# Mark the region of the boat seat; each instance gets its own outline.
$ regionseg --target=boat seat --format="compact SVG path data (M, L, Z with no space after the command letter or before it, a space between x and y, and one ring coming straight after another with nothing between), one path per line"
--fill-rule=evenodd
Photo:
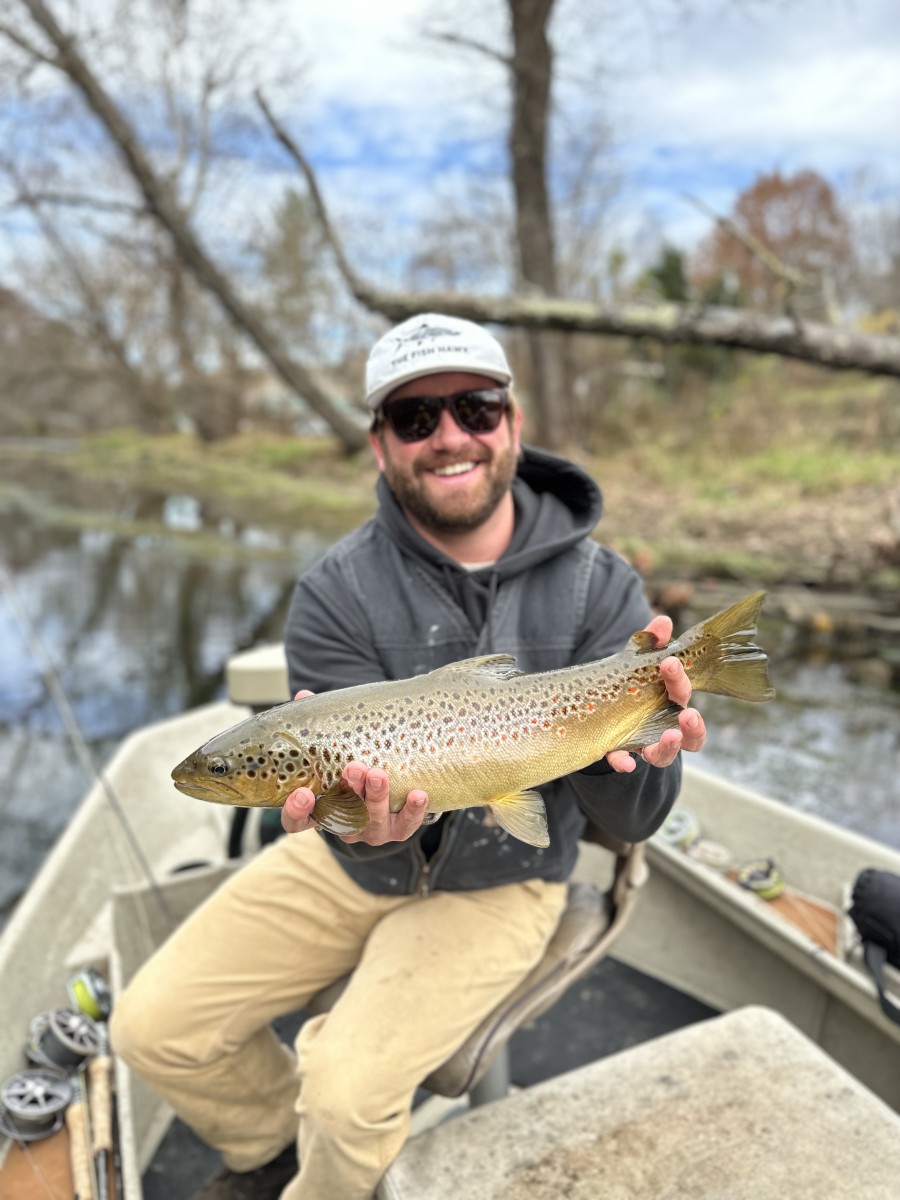
M591 883L570 881L567 905L542 959L515 989L479 1025L453 1055L422 1082L425 1089L452 1099L468 1093L471 1106L501 1098L507 1092L509 1075L506 1047L513 1033L526 1022L536 1018L552 1006L571 985L590 971L608 950L625 925L646 875L643 843L629 844L617 841L592 826L583 839L603 845L616 855L611 886L605 893ZM306 1007L315 1014L326 1012L333 1006L349 980L348 975L317 994Z

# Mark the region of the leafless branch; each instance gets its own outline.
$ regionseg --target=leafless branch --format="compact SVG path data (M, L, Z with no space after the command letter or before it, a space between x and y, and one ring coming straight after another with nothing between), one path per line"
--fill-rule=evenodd
M0 22L0 35L5 37L18 48L34 59L56 67L58 63L57 58L49 54L34 43L25 38L21 33L6 22Z
M311 199L339 269L349 289L364 306L397 322L421 312L437 311L478 321L535 330L553 330L611 336L645 338L669 344L714 344L761 353L772 353L837 369L900 377L900 338L867 336L820 324L804 323L802 327L791 317L772 318L732 308L673 305L601 305L537 295L514 295L503 298L479 297L455 293L391 292L373 287L361 280L349 263L330 218L310 164L294 141L273 115L258 91L256 97L273 131L300 168L308 184Z
M439 42L473 51L498 63L506 68L512 68L512 57L493 47L477 40L451 31L431 30L425 29L422 36L429 40Z
M12 208L25 204L37 203L63 207L83 208L94 211L126 215L137 217L149 215L145 206L125 201L110 200L90 195L76 193L58 192L50 190L38 191L30 190L27 199L21 195L16 196L5 204L3 208Z
M779 259L771 249L749 232L740 228L734 221L718 213L703 201L689 193L684 193L686 199L711 218L727 233L738 241L773 274L792 286L796 287L817 281L804 273L790 267Z
M324 419L350 452L365 447L367 436L363 424L339 407L336 398L326 393L308 370L289 355L271 328L241 296L228 278L216 265L202 246L172 191L155 170L129 123L82 56L75 39L63 30L44 0L19 0L57 51L57 66L81 94L112 140L138 188L145 198L149 212L171 237L179 257L201 286L213 294L237 328L252 340L280 377Z

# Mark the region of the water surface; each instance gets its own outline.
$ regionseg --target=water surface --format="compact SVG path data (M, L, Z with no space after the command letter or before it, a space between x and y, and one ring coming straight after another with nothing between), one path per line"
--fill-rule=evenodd
M311 530L246 527L232 517L209 520L192 497L148 495L108 497L107 522L94 520L88 528L53 518L0 494L0 553L14 580L17 597L55 668L98 765L104 763L124 736L139 726L223 696L225 663L236 650L280 639L295 576L323 551L327 541ZM770 652L777 700L757 707L706 696L701 702L710 726L710 745L696 761L701 767L900 848L900 691L890 685L888 672L875 672L876 682L859 680L859 657L842 658L839 644L809 648L784 624L765 620L762 639ZM0 920L10 911L89 785L42 676L39 658L6 599L0 594L0 908ZM679 627L709 614L699 608L679 622Z

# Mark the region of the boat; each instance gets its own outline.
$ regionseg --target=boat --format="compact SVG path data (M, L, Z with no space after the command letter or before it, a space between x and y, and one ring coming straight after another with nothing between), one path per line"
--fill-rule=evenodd
M647 877L628 923L616 942L613 957L649 984L657 982L701 1003L710 1015L758 1005L778 1013L892 1111L900 1114L900 1027L884 1015L846 910L853 883L860 870L872 867L900 873L900 852L685 764L679 807L661 831L646 844ZM235 656L228 664L228 698L140 729L127 738L84 799L0 935L0 977L4 978L0 1050L0 1081L27 1070L37 1014L56 1014L72 1003L72 980L103 980L114 999L143 961L174 927L266 837L259 812L251 813L239 836L232 809L191 800L171 787L170 767L213 734L289 696L283 649L268 645ZM124 1200L142 1200L143 1179L172 1123L172 1111L120 1061L114 1059L119 1193ZM8 1139L0 1153L0 1200L73 1196L65 1183L47 1184L67 1151L65 1128L27 1144ZM613 858L606 849L584 843L574 879L604 890L610 886ZM34 1191L10 1191L9 1179L21 1180L32 1174ZM889 989L900 996L900 974L888 970Z

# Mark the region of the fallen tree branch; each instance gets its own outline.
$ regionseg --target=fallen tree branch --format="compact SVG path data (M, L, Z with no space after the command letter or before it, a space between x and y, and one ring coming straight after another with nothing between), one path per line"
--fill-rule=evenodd
M373 287L360 278L347 260L339 237L331 221L313 171L303 152L276 118L260 93L255 96L269 125L304 176L316 214L348 288L362 305L396 322L421 312L436 311L480 322L525 328L655 340L665 344L719 345L759 353L772 353L838 370L854 370L900 378L900 338L865 335L842 328L808 322L799 325L791 316L771 317L733 308L667 304L600 305L539 295L514 295L503 297L481 297L457 293L395 292Z

